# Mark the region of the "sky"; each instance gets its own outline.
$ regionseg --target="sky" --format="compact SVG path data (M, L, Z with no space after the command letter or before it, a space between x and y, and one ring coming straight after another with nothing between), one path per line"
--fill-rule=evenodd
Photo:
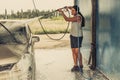
M29 9L33 10L34 9L33 0L0 0L0 15L2 12L2 15L5 11L6 8L9 14L10 13L12 9L15 13L18 9L20 11L22 8L24 12L25 11ZM35 4L36 4L36 8L42 11L43 10L48 10L57 9L65 6L69 6L73 5L74 1L75 0L34 0Z

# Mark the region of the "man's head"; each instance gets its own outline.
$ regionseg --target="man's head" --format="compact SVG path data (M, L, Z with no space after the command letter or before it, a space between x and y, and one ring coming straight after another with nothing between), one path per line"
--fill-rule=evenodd
M72 14L72 15L76 15L79 11L79 7L76 5L75 5L71 8Z
M79 11L79 7L76 5L74 5L73 7L78 13Z

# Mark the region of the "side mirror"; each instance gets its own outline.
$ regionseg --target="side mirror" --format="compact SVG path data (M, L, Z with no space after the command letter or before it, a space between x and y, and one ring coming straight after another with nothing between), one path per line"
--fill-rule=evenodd
M35 42L39 42L40 40L41 39L37 36L32 36L32 41Z

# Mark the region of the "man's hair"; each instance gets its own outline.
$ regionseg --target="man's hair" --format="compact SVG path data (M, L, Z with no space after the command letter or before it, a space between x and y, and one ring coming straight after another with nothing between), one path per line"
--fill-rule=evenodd
M79 10L79 7L76 5L74 5L73 7L77 12L81 12Z
M77 12L77 13L81 15L82 19L82 21L81 26L84 27L85 25L85 19L81 12L80 11L78 6L76 5L73 6L73 7Z

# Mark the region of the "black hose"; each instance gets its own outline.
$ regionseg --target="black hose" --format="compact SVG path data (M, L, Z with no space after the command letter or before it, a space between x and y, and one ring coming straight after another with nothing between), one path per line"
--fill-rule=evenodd
M40 17L38 20L41 26L41 27L46 35L48 37L52 40L60 40L65 36L67 32L69 27L69 22L68 25L64 33L61 37L56 39L51 37L51 35L50 37L44 28L40 20Z

